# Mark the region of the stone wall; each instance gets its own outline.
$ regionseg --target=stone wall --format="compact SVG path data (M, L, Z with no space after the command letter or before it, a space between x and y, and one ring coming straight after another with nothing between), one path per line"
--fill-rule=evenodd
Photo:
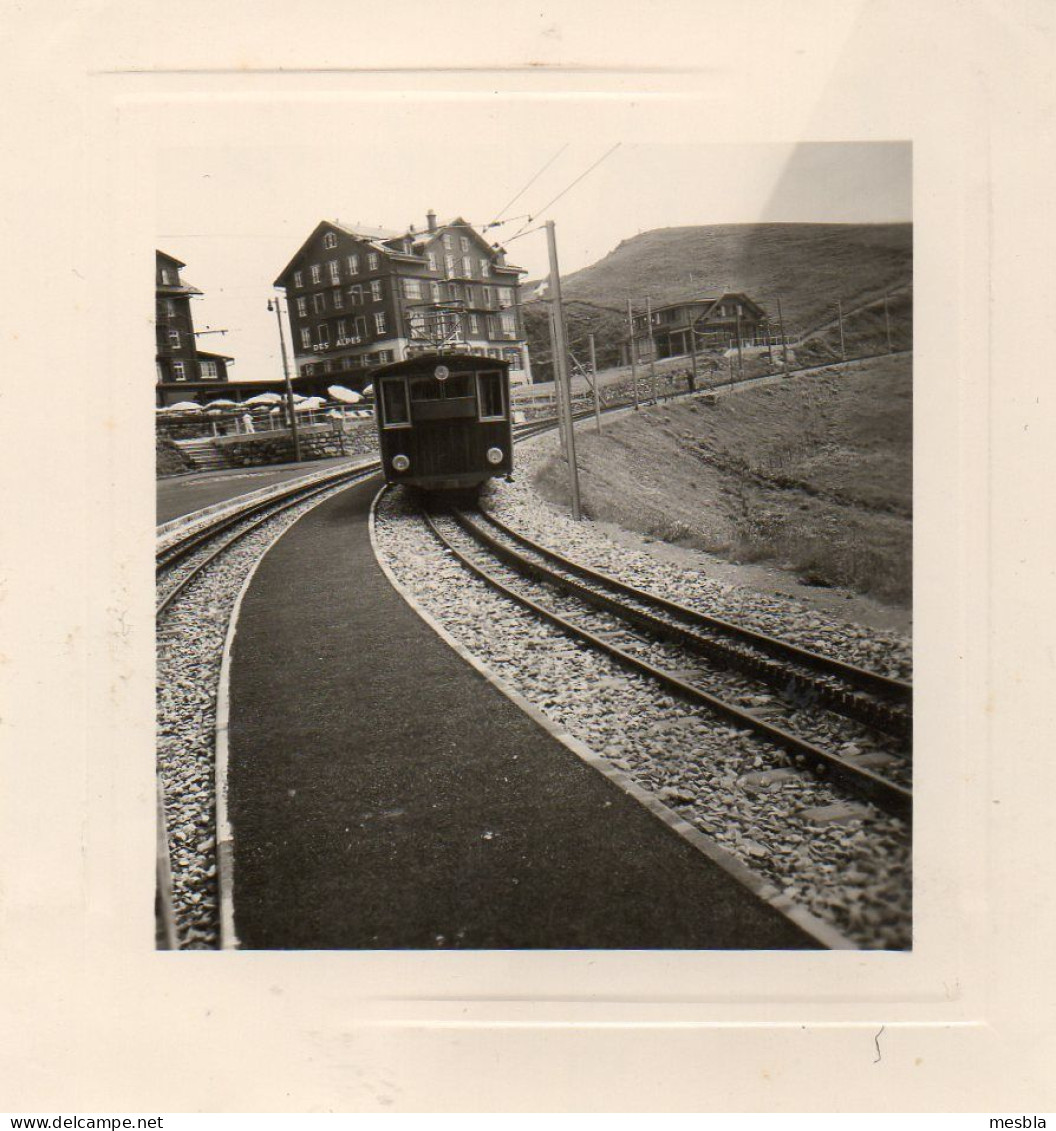
M192 469L189 460L171 440L163 437L156 437L156 477L161 478L184 473Z
M342 432L328 427L300 432L301 459L307 461L342 456L359 456L375 454L378 450L377 435L373 422L362 422ZM222 454L231 467L240 467L288 463L294 460L293 440L288 433L272 433L259 436L244 436L219 438L213 441L214 448Z

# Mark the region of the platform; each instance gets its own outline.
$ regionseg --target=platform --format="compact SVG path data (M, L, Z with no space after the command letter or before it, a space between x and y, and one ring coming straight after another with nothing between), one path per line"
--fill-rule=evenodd
M393 589L374 558L368 532L368 507L380 481L374 479L333 496L296 523L265 556L244 597L230 664L229 811L233 829L234 923L242 948L383 949L491 948L804 948L818 945L525 714L437 636Z

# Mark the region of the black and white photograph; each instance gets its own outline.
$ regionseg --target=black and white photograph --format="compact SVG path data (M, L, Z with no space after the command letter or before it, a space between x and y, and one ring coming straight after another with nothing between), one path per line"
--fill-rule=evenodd
M185 1L178 6L38 2L6 11L4 384L0 392L5 520L0 526L0 1093L12 1126L182 1128L302 1112L333 1121L381 1115L727 1113L754 1125L815 1111L858 1125L875 1113L925 1111L979 1129L1041 1127L1052 1102L1053 862L1047 850L1052 599L1050 330L1053 10L1041 0L850 0L546 4Z
M299 150L163 148L158 171L155 264L158 622L159 946L195 949L910 949L912 945L912 450L913 316L912 149L910 142L589 144L579 131L497 151L471 138L454 153L444 128L379 114L354 150L335 153L304 129ZM516 123L490 111L495 132L519 136Z

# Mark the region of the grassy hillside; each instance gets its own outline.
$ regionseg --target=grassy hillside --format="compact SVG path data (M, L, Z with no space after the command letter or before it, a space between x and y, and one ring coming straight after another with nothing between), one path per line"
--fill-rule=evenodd
M790 569L809 583L845 587L908 606L911 586L911 360L904 355L856 363L707 402L698 399L675 402L612 420L600 437L589 429L576 434L584 505L588 516L673 542L708 550L734 561L769 561ZM566 505L567 473L556 456L542 469L537 482L544 495Z
M757 301L776 321L778 297L789 332L804 333L827 323L834 316L837 298L847 311L881 297L886 291L905 292L912 282L912 226L908 224L772 224L685 227L653 230L624 241L599 262L562 279L563 296L569 303L571 348L579 354L585 351L587 332L594 330L599 348L599 365L616 364L619 339L626 336L625 308L629 299L640 310L647 296L656 304L675 301L693 294L724 288L743 291ZM531 349L544 370L549 356L549 338L545 308L529 300L524 307ZM577 302L616 308L605 312Z

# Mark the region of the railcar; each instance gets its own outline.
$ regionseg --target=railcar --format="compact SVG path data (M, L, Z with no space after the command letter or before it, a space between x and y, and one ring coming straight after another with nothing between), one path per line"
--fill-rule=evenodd
M421 354L374 370L373 379L382 466L387 481L403 483L434 491L478 489L487 479L512 472L512 439L508 362L473 354Z

